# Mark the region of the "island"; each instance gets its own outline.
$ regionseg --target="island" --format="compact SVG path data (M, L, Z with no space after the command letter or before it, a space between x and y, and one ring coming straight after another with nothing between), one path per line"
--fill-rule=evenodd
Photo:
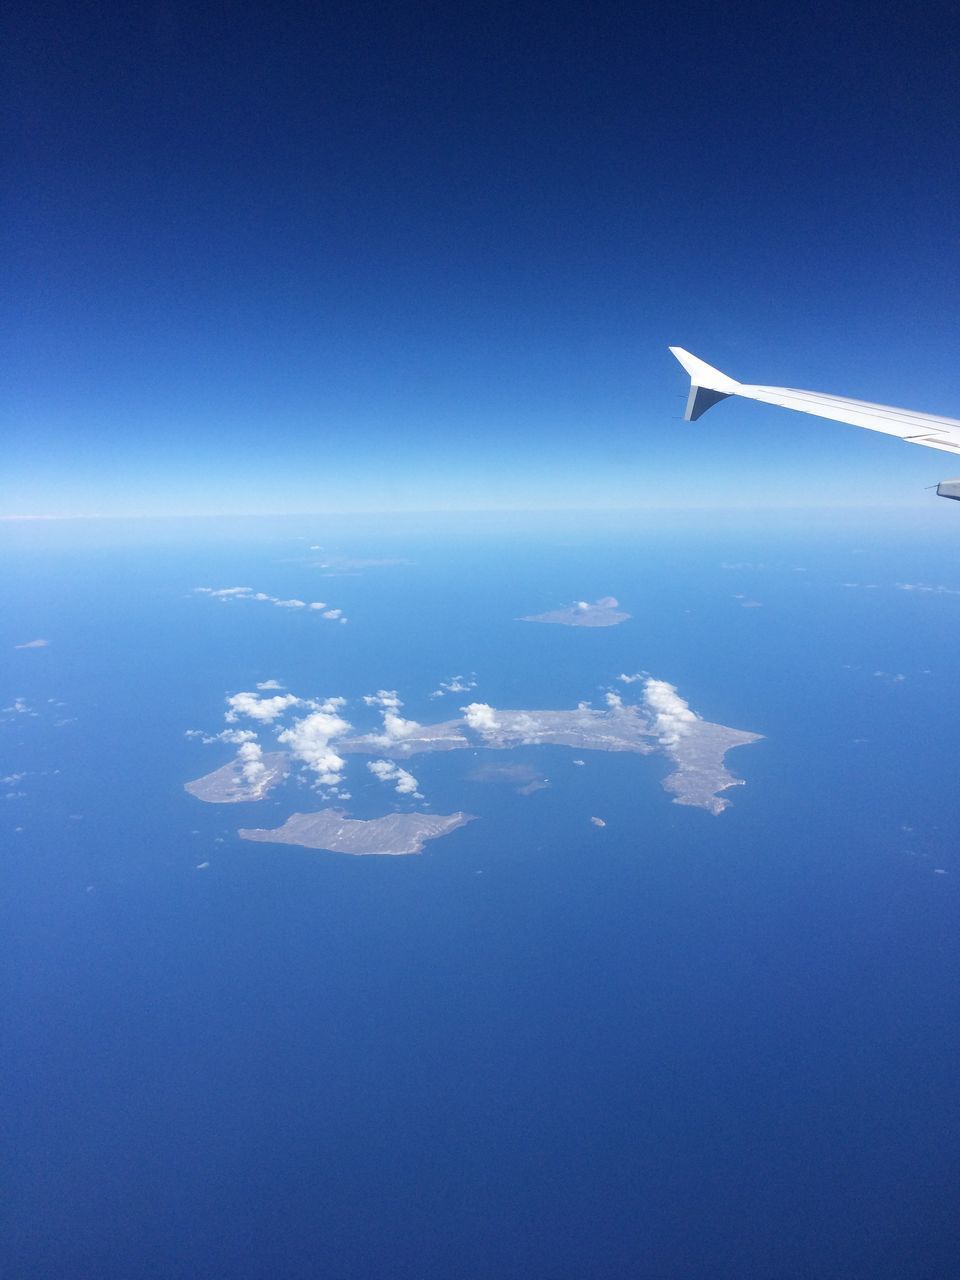
M445 835L474 820L473 815L460 812L449 815L435 815L419 813L395 813L381 818L362 820L348 818L342 809L329 808L311 813L295 813L280 827L273 829L240 829L238 835L245 840L295 845L356 856L379 855L396 856L422 853L425 842Z
M762 735L718 725L692 715L668 735L659 733L653 720L642 707L622 705L602 712L583 705L571 711L509 711L487 708L479 719L475 712L473 721L484 725L480 730L470 726L470 717L421 726L386 746L381 735L370 734L338 741L337 750L342 753L381 753L388 749L391 759L404 759L426 752L465 749L507 750L523 746L550 745L609 752L630 752L643 755L661 751L677 766L662 784L677 804L703 808L717 815L730 804L717 794L743 782L724 768L725 751L760 740Z
M244 774L245 762L238 758L202 777L184 784L184 789L193 796L205 802L222 804L255 801L262 799L279 783L286 777L289 771L290 759L287 752L272 752L261 755L260 762L264 767L263 771L257 770L255 780L251 781Z
M593 603L582 601L576 602L571 606L539 614L521 617L517 621L583 627L605 627L614 626L630 619L630 614L619 610L619 601L613 596L602 598Z
M579 752L573 764L583 764L579 753L589 751L664 755L674 767L661 784L676 804L700 808L716 816L730 805L720 793L743 782L726 768L725 757L729 750L760 741L762 735L702 720L670 684L647 677L642 703L627 706L618 692L607 691L605 709L596 709L585 702L570 710L502 710L478 701L465 706L460 717L426 725L385 715L383 729L329 740L338 756L360 755L396 764L421 753L471 751L477 759L466 776L470 782L509 782L524 796L550 786L547 777L527 761L496 761L488 754L538 746L569 747ZM346 852L417 852L422 842L465 820L463 813L446 817L397 813L365 824L324 809L320 814L295 814L287 825L272 832L246 833L244 838L299 843ZM221 804L261 800L293 770L303 771L302 757L286 752L269 752L251 761L238 758L185 786L189 793L204 802ZM328 799L347 798L334 792Z

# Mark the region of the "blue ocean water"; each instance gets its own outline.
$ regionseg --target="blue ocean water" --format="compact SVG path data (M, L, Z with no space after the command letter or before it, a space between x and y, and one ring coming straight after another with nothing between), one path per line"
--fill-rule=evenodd
M960 1274L957 983L960 971L956 780L960 577L950 525L898 528L859 517L634 527L393 525L90 529L9 533L2 575L4 684L0 719L3 863L4 1273L21 1277L491 1277L936 1278ZM668 802L665 759L528 749L509 757L541 768L552 785L531 795L466 777L479 761L466 751L416 757L410 764L433 811L469 810L478 820L409 858L357 858L238 840L237 827L276 824L319 801L295 780L259 804L202 805L182 788L233 754L183 735L222 728L226 695L272 678L304 697L346 696L348 720L373 725L361 695L396 688L410 717L429 723L475 697L500 708L561 708L601 699L618 674L643 670L670 681L705 718L766 735L726 760L744 782L721 817ZM620 627L598 630L519 624L519 616L611 593L633 617ZM234 585L343 608L347 626L256 602L221 603L193 591ZM349 810L365 818L389 811L395 798L354 759ZM439 680L473 672L475 691L431 701Z

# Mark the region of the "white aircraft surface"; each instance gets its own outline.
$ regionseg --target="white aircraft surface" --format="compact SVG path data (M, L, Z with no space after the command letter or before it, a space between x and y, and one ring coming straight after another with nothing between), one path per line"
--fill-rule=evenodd
M738 396L853 425L898 437L904 441L960 455L960 421L943 417L804 390L741 383L719 371L680 347L669 347L672 353L690 376L691 385L684 418L694 422L713 405L730 396ZM940 482L936 488L939 496L960 500L960 478Z

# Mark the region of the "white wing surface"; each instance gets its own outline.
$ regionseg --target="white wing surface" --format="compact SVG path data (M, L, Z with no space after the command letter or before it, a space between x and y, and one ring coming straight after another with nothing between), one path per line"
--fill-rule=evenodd
M670 350L690 376L691 386L685 414L686 421L695 421L715 403L730 396L738 396L853 425L898 437L904 441L960 455L960 420L804 390L740 383L710 366L682 348L672 346ZM944 481L937 487L940 496L960 498L960 481Z

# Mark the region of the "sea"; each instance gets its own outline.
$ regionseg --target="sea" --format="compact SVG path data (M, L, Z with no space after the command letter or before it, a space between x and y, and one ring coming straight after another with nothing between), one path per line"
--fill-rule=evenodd
M864 511L299 517L198 521L10 522L0 530L0 776L3 1159L0 1271L11 1278L389 1280L941 1280L960 1275L960 851L959 847L960 568L956 514L945 502L933 516ZM211 738L225 728L226 697L271 681L304 699L346 698L341 714L361 731L378 723L364 696L396 690L404 716L428 725L474 700L505 710L602 706L609 690L636 702L644 673L669 682L704 719L764 735L726 757L738 779L722 815L670 803L667 758L544 747L413 756L423 801L397 795L350 756L341 806L359 819L420 808L477 819L409 857L359 857L237 838L238 828L272 826L329 802L300 774L257 803L202 804L183 785L230 760L234 747ZM518 618L612 595L630 620L607 629L530 624ZM468 777L487 761L530 765L549 785L522 795L511 781ZM272 602L320 602L349 621ZM430 697L456 675L472 689ZM268 600L212 595L244 586Z

